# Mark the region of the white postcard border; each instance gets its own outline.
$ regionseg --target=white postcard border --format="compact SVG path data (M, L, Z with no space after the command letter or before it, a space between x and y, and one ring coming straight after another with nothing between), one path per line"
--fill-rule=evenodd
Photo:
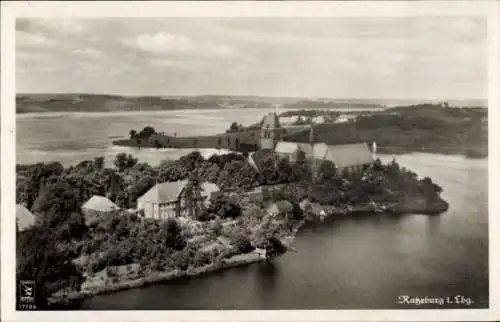
M308 2L245 2L241 1L227 2L92 2L33 2L19 1L15 2L2 2L1 41L2 55L1 72L1 227L4 227L1 233L1 305L2 321L112 321L149 321L154 320L177 321L225 321L229 320L250 321L327 321L338 320L347 321L374 320L429 321L435 320L448 321L500 320L500 273L500 253L499 222L499 188L500 177L499 138L500 111L499 106L500 69L498 17L500 13L500 4L495 1L420 1L408 2L400 1ZM340 310L250 311L107 311L15 312L15 230L5 227L15 227L15 120L15 17L163 17L184 16L196 17L235 16L247 17L252 16L305 16L309 17L348 16L408 16L428 15L483 15L488 17L488 34L489 44L488 57L489 155L489 224L490 240L489 244L490 262L490 308L482 310Z

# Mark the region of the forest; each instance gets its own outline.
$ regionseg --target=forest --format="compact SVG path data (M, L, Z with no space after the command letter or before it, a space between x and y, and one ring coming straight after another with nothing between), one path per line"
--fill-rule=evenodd
M113 167L106 167L103 157L88 160L65 168L59 162L16 165L17 180L16 193L17 203L23 203L39 218L35 228L17 233L17 275L19 279L35 279L38 285L37 306L46 307L47 295L66 288L78 290L84 280L84 274L94 274L110 267L135 263L154 270L188 269L208 264L219 265L222 259L250 251L255 247L262 247L275 255L286 251L278 238L286 235L304 215L297 206L304 199L327 205L359 204L375 200L384 202L395 201L408 196L423 196L429 200L438 199L442 189L429 178L419 179L416 174L394 162L384 165L379 160L359 174L338 173L333 162L325 161L314 176L305 160L291 163L285 159L277 161L271 153L259 159L257 171L248 163L246 157L240 154L213 155L206 159L198 152L193 152L176 160L167 160L156 166L141 163L133 156L123 153L116 156ZM79 207L93 195L107 196L123 209L136 208L136 199L157 183L187 179L193 185L206 181L217 184L222 190L229 189L242 192L256 186L286 183L285 188L268 196L260 202L236 201L223 195L213 200L209 207L192 220L200 222L203 234L228 237L237 246L231 251L201 252L187 241L198 234L176 220L161 222L141 217L136 213L119 212L106 217L87 227ZM266 203L283 199L291 201L295 206L293 212L277 223L267 218L265 210ZM221 220L237 219L236 228L222 228ZM73 262L77 258L85 258L78 269Z

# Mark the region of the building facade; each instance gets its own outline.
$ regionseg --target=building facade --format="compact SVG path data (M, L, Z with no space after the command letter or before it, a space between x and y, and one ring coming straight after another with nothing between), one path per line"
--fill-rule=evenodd
M274 113L270 113L264 117L262 124L260 135L260 149L267 150L273 150L277 143L280 142L282 129L280 125L278 116Z
M187 195L187 190L188 180L180 180L182 181L159 183L153 187L142 196L137 199L137 209L143 213L145 218L151 218L159 220L165 220L174 217L188 217L196 215L196 212L205 209L212 198L217 195L219 189L215 184L209 183L202 183L200 196L193 198Z

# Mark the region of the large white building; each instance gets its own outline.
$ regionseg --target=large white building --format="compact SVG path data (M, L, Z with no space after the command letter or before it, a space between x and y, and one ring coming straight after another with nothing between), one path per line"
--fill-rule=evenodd
M180 181L159 183L154 186L143 195L137 199L137 209L144 212L144 217L162 220L172 217L189 216L200 207L207 207L209 202L219 190L217 185L206 182L201 185L201 195L197 199L197 204L194 210L190 205L186 193L186 188L188 184L188 180L182 180Z

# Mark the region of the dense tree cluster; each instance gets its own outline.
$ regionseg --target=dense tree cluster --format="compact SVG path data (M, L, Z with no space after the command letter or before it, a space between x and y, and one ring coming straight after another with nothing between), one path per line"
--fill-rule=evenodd
M156 132L154 128L150 126L145 126L141 131L137 132L137 131L133 129L129 131L129 135L131 139L143 138L147 139L148 138L154 134L156 134Z
M202 183L206 181L214 183L225 189L241 192L251 187L280 183L290 183L265 198L272 201L287 200L294 202L294 210L287 215L283 226L266 217L262 206L255 208L221 194L213 200L207 208L199 208L193 215L195 219L208 223L205 230L214 237L224 234L230 236L236 253L249 253L255 246L265 248L272 257L286 250L278 239L290 227L289 223L304 218L297 204L305 198L323 204L337 205L375 201L396 201L404 195L421 195L430 200L437 198L442 189L429 178L419 180L416 174L399 166L396 161L384 166L379 160L359 174L339 173L332 162L327 161L320 165L316 175L312 176L310 168L304 159L293 163L284 159L279 161L271 154L264 154L257 160L259 172L240 154L214 155L206 159L197 151L173 161L166 161L155 167L139 162L131 156L124 154L117 155L114 164L116 168L106 168L103 157L81 162L76 165L65 168L59 163L38 164L17 166L17 201L22 202L39 217L39 224L32 229L18 234L18 278L39 280L43 286L40 294L49 294L60 289L69 287L78 288L83 278L71 261L84 254L86 271L93 274L107 267L137 263L154 270L184 269L217 262L234 253L216 251L205 253L187 242L190 232L183 229L176 220L171 220L161 223L123 212L104 217L86 228L80 206L94 195L106 196L123 208L132 208L136 206L136 199L157 183L188 179L187 193L190 200L199 195ZM221 223L221 219L242 219L245 228L232 229L228 233Z

